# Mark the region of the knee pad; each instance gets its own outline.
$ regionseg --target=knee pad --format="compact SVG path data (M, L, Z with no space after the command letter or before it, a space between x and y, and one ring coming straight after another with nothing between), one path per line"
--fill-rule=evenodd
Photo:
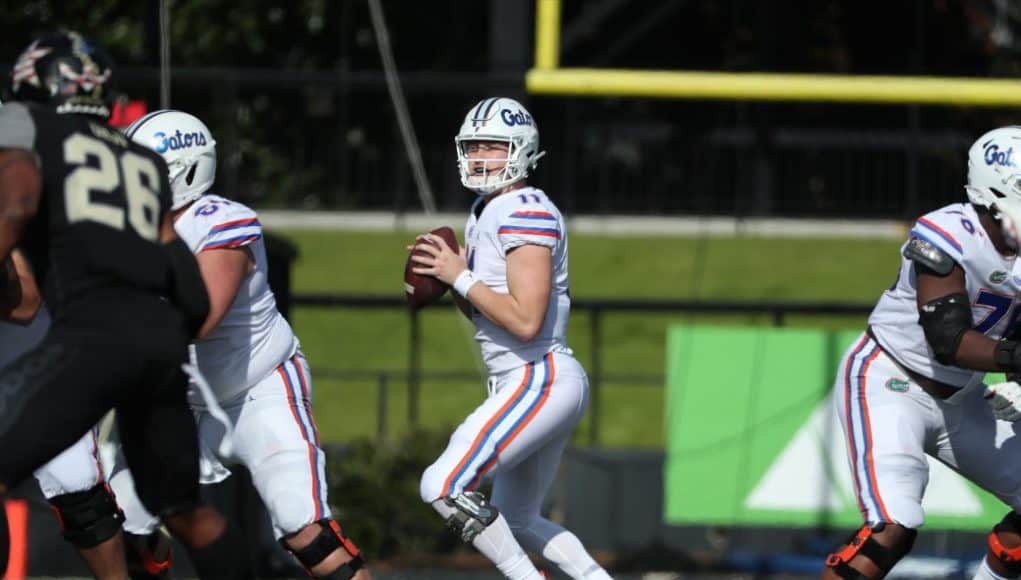
M991 532L988 537L988 541L990 553L996 557L1012 574L1016 575L1021 574L1021 545L1010 548L1003 545L999 537L999 528L1003 525L1008 526L1014 533L1021 533L1021 516L1014 512L1010 512Z
M882 575L888 573L899 560L912 549L918 531L910 528L904 528L905 532L904 537L893 547L883 546L871 536L882 531L886 524L882 522L873 526L865 525L849 537L841 549L827 557L826 566L839 576L847 580L868 580L866 576L850 566L850 562L859 554L869 559L882 571Z
M53 497L49 501L57 516L64 538L77 548L82 549L92 548L112 538L121 528L124 517L107 485L101 483L86 491L64 494Z
M476 492L466 492L447 497L442 500L455 511L446 519L446 525L457 534L466 543L471 543L474 538L498 518L499 512L496 507L488 503L483 494Z
M280 539L280 544L297 559L311 576L313 568L336 550L342 547L352 556L350 560L328 575L319 577L334 580L350 580L364 565L364 561L357 547L343 535L340 525L333 519L324 519L313 523L321 528L319 533L307 546L297 549L291 547L286 541L287 537Z

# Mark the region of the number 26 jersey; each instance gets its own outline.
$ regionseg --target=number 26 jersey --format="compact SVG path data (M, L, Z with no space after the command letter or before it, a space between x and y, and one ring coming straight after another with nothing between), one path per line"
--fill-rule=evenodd
M159 235L161 222L171 200L166 164L158 154L125 138L122 134L100 121L77 115L59 114L49 109L11 102L0 108L0 147L33 151L38 159L43 177L43 188L37 213L28 224L19 244L31 262L49 308L58 316L76 302L108 290L115 292L126 288L156 294L167 294L171 270L168 258L160 246Z

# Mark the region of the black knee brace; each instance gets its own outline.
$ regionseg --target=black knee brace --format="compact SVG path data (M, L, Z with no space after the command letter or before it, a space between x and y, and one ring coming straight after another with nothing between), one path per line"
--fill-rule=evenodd
M111 491L105 483L101 483L86 491L69 493L53 497L49 501L57 516L64 538L77 548L82 549L92 548L112 538L121 528L121 524L124 520L123 512L119 508Z
M866 525L850 536L841 549L827 557L826 566L832 569L837 575L846 580L870 580L864 575L848 564L859 554L868 558L885 574L912 548L917 534L917 530L905 528L905 540L892 547L886 547L872 538L874 534L882 531L886 524L880 523L873 526Z
M323 519L316 522L320 527L320 531L310 544L300 549L292 548L287 542L287 537L280 539L282 546L290 552L302 565L311 577L313 568L336 550L342 547L352 556L350 560L328 575L319 577L334 580L349 580L365 565L358 548L343 535L340 525L333 519Z

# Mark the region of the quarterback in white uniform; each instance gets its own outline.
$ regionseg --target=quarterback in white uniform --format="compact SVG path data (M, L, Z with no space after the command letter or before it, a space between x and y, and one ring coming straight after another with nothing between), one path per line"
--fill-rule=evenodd
M827 559L824 578L882 578L911 548L924 519L922 498L928 479L928 454L1000 498L1011 510L989 535L989 551L975 579L1017 578L1021 573L1021 446L1014 422L1021 417L1021 387L1014 381L987 386L982 383L986 372L1021 373L1021 343L1016 341L1021 314L1021 262L1017 261L1021 214L1021 158L1015 158L1013 147L1021 148L1021 127L1004 127L985 134L969 149L968 203L952 204L918 218L903 248L898 280L883 294L869 318L868 330L850 347L838 371L832 395L845 432L855 490L864 524L845 545Z
M253 209L207 192L215 179L215 143L207 127L196 117L179 111L161 110L137 120L127 131L128 137L159 152L167 161L173 193L172 210L176 232L195 254L210 297L210 313L194 345L194 359L234 429L231 457L213 456L225 434L223 425L210 414L202 398L193 392L192 399L203 447L203 483L216 482L230 473L219 461L241 463L251 472L253 482L268 510L278 539L314 577L367 580L370 576L354 543L344 537L327 504L326 460L312 413L312 386L307 364L289 324L279 312L267 280L268 268L261 226ZM126 514L125 531L140 535L153 533L159 524L135 498L127 471L119 470L110 479Z
M489 373L488 397L454 432L445 451L421 476L421 494L462 538L484 553L508 579L542 578L521 547L540 555L574 579L605 579L610 577L592 558L575 535L540 515L540 506L554 478L564 448L587 407L589 380L565 341L570 306L566 229L561 213L545 193L526 184L525 179L540 157L538 131L532 117L518 102L505 98L488 98L470 109L455 140L463 184L478 194L467 222L464 251L459 256L434 235L438 248L424 242L414 246L430 255L415 257L416 273L430 275L453 286L460 307L476 326L476 337ZM493 477L492 499L488 502L475 488L487 477Z

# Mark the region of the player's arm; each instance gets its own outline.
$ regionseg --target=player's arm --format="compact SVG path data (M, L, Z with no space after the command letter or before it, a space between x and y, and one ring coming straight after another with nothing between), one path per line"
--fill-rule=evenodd
M171 265L173 279L171 285L171 299L185 317L189 332L192 337L198 334L205 322L209 312L209 297L196 260L190 249L177 235L174 229L172 216L165 212L160 231L160 239Z
M509 293L505 294L498 293L481 283L472 283L465 293L466 300L488 319L511 333L523 341L530 341L538 334L543 324L552 286L552 252L550 248L526 243L507 252L507 280ZM454 253L440 237L431 237L439 245L435 247L430 244L418 244L415 248L427 252L430 256L413 256L413 260L422 266L414 269L414 273L431 275L452 286L461 275L468 271L464 257Z
M27 260L18 249L14 249L4 264L5 270L4 290L0 300L0 318L19 325L28 325L33 321L42 304L42 297L33 272Z
M552 251L549 247L527 244L507 251L507 274L508 294L497 293L484 284L476 283L469 286L465 298L485 317L510 332L522 341L530 341L538 334L542 327L549 302L552 284Z
M245 246L234 248L204 250L197 255L198 266L209 295L209 313L196 338L203 339L221 322L232 304L244 279L256 267L251 251Z
M996 341L973 329L971 304L967 294L965 272L953 258L934 245L918 238L912 238L905 249L905 256L912 260L917 278L917 304L919 311L919 322L923 329L925 337L938 362L970 369L993 372L998 371L1021 370L1021 348L1017 348L1018 343L1010 341Z

